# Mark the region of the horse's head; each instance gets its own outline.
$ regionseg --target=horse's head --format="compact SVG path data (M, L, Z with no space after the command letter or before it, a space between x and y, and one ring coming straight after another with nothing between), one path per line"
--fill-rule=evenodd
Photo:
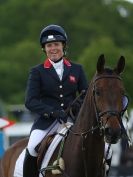
M98 60L97 65L97 72L94 78L93 83L93 93L95 110L97 115L98 122L100 123L104 130L105 141L112 144L117 143L117 141L121 138L122 130L122 123L121 119L123 114L126 109L128 102L128 100L125 94L125 91L122 80L120 76L124 69L125 64L125 60L123 56L121 56L118 62L116 67L113 69L108 68L104 68L105 61L104 56L105 55L101 55Z

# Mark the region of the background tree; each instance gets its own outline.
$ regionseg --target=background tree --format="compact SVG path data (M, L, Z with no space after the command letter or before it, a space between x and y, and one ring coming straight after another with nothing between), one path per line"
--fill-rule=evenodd
M0 97L5 103L12 104L24 103L25 90L29 69L33 66L44 60L44 55L41 50L39 43L39 36L40 32L43 27L52 23L54 24L58 24L64 27L68 34L68 57L77 62L83 63L89 80L90 80L95 71L96 63L98 56L102 53L104 53L107 60L106 64L113 66L120 55L124 55L126 59L126 66L124 75L124 79L128 94L129 94L132 106L133 101L132 100L133 96L132 74L133 61L132 60L133 40L132 35L133 37L133 4L122 1L118 1L96 0L90 1L92 0L69 0L65 1L59 0L54 0L54 2L47 0L43 1L29 0L25 2L22 0L8 0L4 1L0 1L0 81L1 85L0 90Z

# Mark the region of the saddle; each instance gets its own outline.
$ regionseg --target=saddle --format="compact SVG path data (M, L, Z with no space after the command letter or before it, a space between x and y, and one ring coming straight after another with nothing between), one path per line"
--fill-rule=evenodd
M63 170L64 170L64 161L61 156L62 156L63 149L64 147L64 143L68 134L68 131L69 129L73 124L69 122L67 122L67 129L66 127L62 128L59 132L51 135L49 135L43 139L41 143L36 147L36 150L38 153L37 163L38 169L41 173L45 174L45 171L49 170L49 168L52 165L48 166L50 159L57 148L59 144L59 148L57 152L58 152L58 156L53 163L52 168L54 168L58 166ZM52 172L54 174L60 174L61 171L53 169Z
M42 161L46 152L47 152L47 148L48 149L56 134L51 134L53 135L48 135L47 137L43 137L45 138L40 142L42 143L38 143L40 144L36 147L36 151L38 152L38 156L37 161L38 169L42 168L41 167Z

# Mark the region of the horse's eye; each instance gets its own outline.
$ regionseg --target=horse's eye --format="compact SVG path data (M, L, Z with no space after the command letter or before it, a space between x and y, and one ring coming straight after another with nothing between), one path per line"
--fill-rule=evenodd
M100 91L99 90L95 90L95 94L96 96L100 96Z

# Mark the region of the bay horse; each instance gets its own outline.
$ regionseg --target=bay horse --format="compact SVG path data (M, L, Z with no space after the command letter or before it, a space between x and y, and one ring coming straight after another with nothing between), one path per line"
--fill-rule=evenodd
M105 175L103 159L104 159L104 154L105 142L110 144L114 144L118 142L122 135L121 119L124 111L123 106L123 100L125 96L125 89L122 81L121 74L123 72L125 65L125 59L122 55L118 61L116 67L112 69L105 67L105 60L104 55L100 55L97 62L96 72L91 81L82 105L75 123L71 129L69 129L69 133L64 144L62 155L61 155L64 160L65 164L65 169L62 174L54 175L50 171L46 171L45 177L51 177L55 176L60 177L104 177ZM1 163L2 177L13 177L13 172L16 160L19 155L27 143L27 140L22 140L8 149L5 154L3 158ZM50 166L57 159L59 146L54 153L50 161Z

